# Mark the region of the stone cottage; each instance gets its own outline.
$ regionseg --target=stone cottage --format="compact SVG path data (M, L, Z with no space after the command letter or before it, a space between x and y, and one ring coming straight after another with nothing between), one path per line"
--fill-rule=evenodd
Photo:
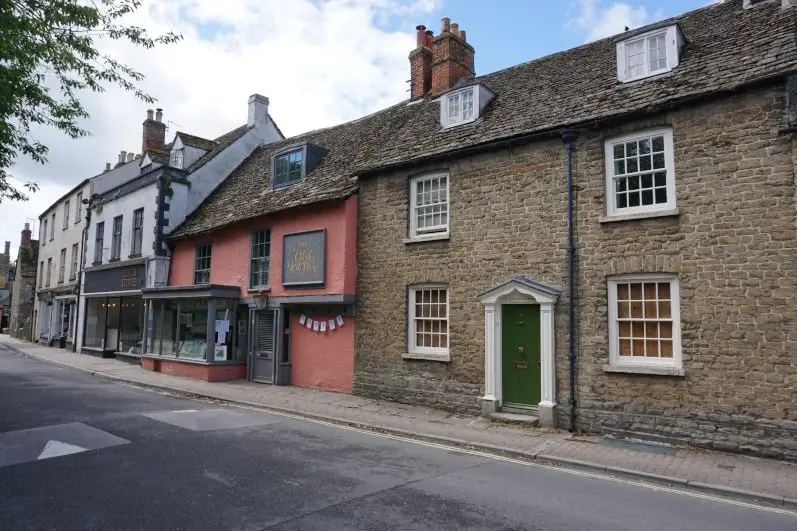
M418 26L418 48L411 52L411 100L389 109L383 148L354 170L359 178L357 321L354 393L466 412L511 412L537 417L543 425L691 443L710 447L797 459L797 238L795 220L795 112L797 106L795 10L788 1L735 0L721 3L484 76L475 76L474 51L462 30L444 18L439 35Z

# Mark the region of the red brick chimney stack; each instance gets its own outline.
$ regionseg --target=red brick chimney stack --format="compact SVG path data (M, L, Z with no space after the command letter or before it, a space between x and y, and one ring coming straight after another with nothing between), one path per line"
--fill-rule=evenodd
M147 112L147 118L143 123L142 153L149 149L163 150L165 145L165 136L166 126L162 121L163 112L162 109L157 109L157 113L153 119L154 110L150 109Z
M450 18L443 18L441 22L441 33L432 39L432 49L433 53L432 68L431 95L433 96L450 89L461 79L470 80L475 77L474 60L475 49L465 41L466 36L464 30L460 32L458 23L450 23Z
M31 232L29 223L25 223L24 228L21 232L20 247L31 247Z
M411 99L414 100L422 97L429 92L431 88L432 70L432 60L433 54L431 49L432 31L426 31L425 25L420 25L416 27L417 32L416 38L417 47L409 55L411 70Z

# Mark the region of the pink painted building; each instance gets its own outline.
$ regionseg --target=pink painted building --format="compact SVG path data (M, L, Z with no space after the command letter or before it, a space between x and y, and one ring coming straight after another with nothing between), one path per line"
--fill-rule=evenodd
M354 366L355 288L358 209L357 185L348 166L360 158L350 123L258 148L187 220L168 235L171 258L169 275L161 287L144 290L147 312L146 348L142 363L146 369L216 381L243 378L258 382L351 392Z

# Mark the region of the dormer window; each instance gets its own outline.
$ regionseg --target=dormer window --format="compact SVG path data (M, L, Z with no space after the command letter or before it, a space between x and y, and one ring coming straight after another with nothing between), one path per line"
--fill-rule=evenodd
M473 85L462 89L452 91L441 96L441 123L444 128L452 127L472 122L479 118L481 112L484 108L494 97L493 93L481 85Z
M170 153L170 159L169 166L179 169L183 169L183 159L184 157L182 149L173 149Z
M285 147L272 154L272 187L277 188L292 185L304 179L323 159L327 152L326 149L311 143L306 142Z
M472 88L466 90L447 95L446 99L448 108L447 112L448 124L450 126L472 121L475 115L473 102L474 98L474 89Z
M628 82L668 72L678 66L681 51L684 45L684 40L677 25L666 26L617 42L617 70L618 80L622 82Z
M275 186L287 185L302 179L303 174L304 162L304 149L298 149L275 156L274 173L274 182Z

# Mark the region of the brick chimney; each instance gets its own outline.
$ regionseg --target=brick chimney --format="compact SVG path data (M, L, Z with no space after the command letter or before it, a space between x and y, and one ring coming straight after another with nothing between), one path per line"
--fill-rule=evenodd
M25 223L24 228L21 232L20 247L31 247L31 232L29 223Z
M439 35L431 39L431 46L433 55L431 66L431 92L433 96L450 89L461 79L470 80L475 77L474 62L475 49L467 43L465 31L460 31L457 23L450 23L450 18L443 18L441 22L441 31Z
M433 54L431 45L433 31L427 31L425 25L420 25L416 27L416 39L417 47L409 55L411 71L411 99L414 100L422 97L430 91L432 80L432 60Z
M150 108L147 112L147 118L143 123L142 152L151 149L163 150L165 145L165 138L166 126L162 121L163 112L162 109L157 109L157 115L153 117L154 111Z
M9 241L5 241L5 249L4 254L10 256L10 250L11 242Z

